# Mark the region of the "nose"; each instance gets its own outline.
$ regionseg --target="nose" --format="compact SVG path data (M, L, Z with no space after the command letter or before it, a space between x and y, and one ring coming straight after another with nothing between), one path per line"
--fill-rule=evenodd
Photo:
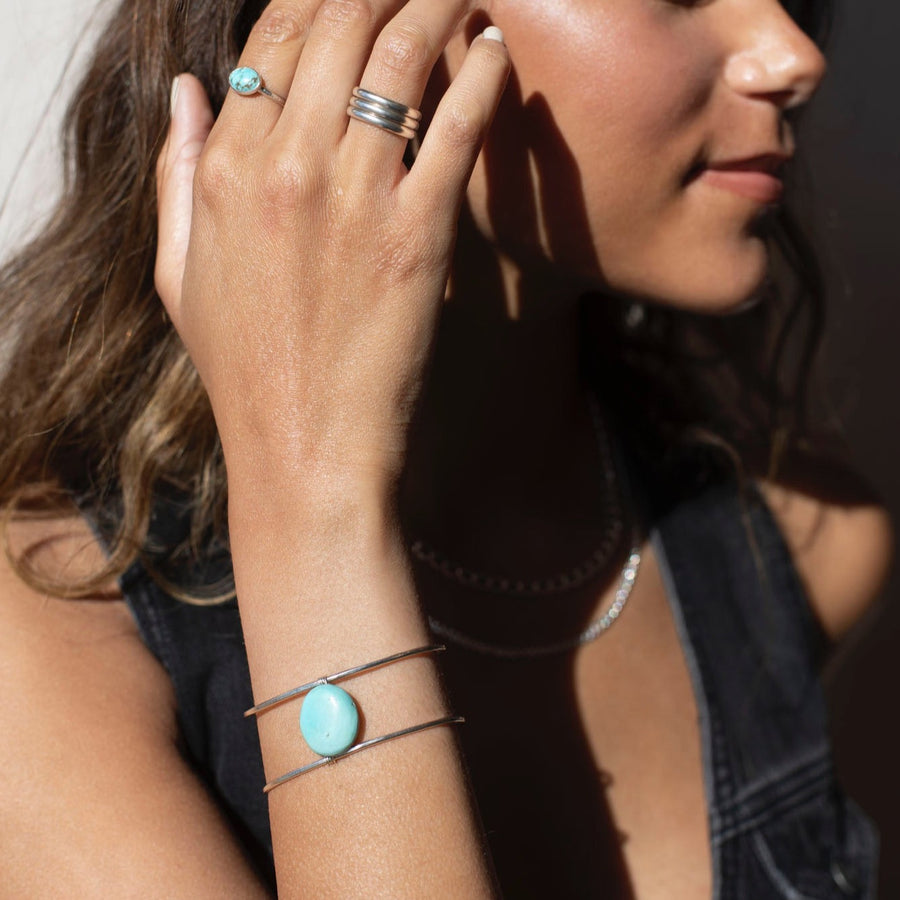
M742 27L743 41L728 60L725 69L725 78L734 91L754 96L767 96L784 109L796 107L808 102L818 88L827 68L825 57L810 37L804 33L780 4L768 1L749 5L756 10L744 22Z

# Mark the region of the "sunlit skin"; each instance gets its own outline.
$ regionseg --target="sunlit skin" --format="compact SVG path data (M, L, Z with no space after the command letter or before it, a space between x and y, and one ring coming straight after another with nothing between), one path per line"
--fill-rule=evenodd
M823 74L823 58L773 0L495 0L356 0L272 0L241 54L287 102L229 94L217 119L196 75L182 72L157 168L157 293L208 393L227 467L229 540L241 634L210 625L228 657L242 636L255 703L313 677L431 641L422 613L448 611L513 644L526 619L516 597L471 591L414 563L396 520L474 569L529 576L569 571L595 549L603 520L597 447L577 377L576 300L589 288L603 304L615 293L710 314L732 313L756 293L768 263L758 229L765 205L745 194L775 190L759 173L737 193L715 185L698 164L794 149L781 113L808 100ZM656 555L647 545L628 610L609 633L574 652L508 664L453 646L436 667L423 657L368 673L351 684L369 738L450 710L467 716L457 745L446 728L388 743L268 795L278 896L490 897L488 863L503 873L508 896L597 896L646 900L691 900L710 896L713 869L695 694ZM23 896L270 896L247 861L241 838L184 755L174 685L122 602L57 600L25 584L0 556L0 655L15 684L0 727L0 838L7 847L2 875ZM883 585L892 542L886 522L835 512L814 541L791 526L786 538L830 636L840 635ZM417 105L426 79L372 44L391 15L411 30L420 15L430 61L463 17L421 105L432 126L409 173L396 137L345 117L354 82ZM10 529L12 557L38 550L36 569L75 580L102 567L103 553L86 524L40 520ZM619 559L587 584L532 604L540 639L607 606ZM256 720L267 778L299 764L295 712L286 705ZM468 190L446 292L455 210L510 66L514 68ZM410 445L404 445L411 398L430 363ZM216 668L195 683L240 698ZM503 29L509 47L473 36L491 22ZM800 500L800 513L819 526L819 505Z
M762 210L759 203L684 182L695 162L742 159L763 152L793 153L794 139L781 113L808 100L824 73L824 57L775 0L725 0L695 5L656 0L546 3L500 1L491 5L490 16L504 27L519 84L508 87L493 139L507 149L516 145L532 157L539 173L540 193L549 200L542 231L550 234L540 249L564 274L575 271L596 282L695 310L721 311L741 302L762 279L767 261L762 242L752 234L752 223ZM501 182L503 172L516 172L515 160L507 157L486 176L480 167L469 194L480 225L526 269L533 246L522 244L522 224L532 218L531 199L538 190L511 190ZM558 169L563 147L577 172L579 196L572 196L572 173ZM503 196L503 209L493 202L489 227L484 198L488 190ZM577 232L587 224L590 241ZM586 223L577 214L580 206L585 209Z
M772 0L714 0L693 4L646 0L330 0L271 0L240 54L286 102L229 93L216 117L197 73L181 72L156 170L156 292L207 391L227 468L229 542L240 620L209 620L228 667L243 644L255 703L316 676L432 641L423 612L474 636L509 646L568 640L609 606L628 541L580 588L533 599L470 590L412 560L407 537L422 537L472 569L527 577L568 572L597 548L608 513L596 443L577 375L576 301L589 289L596 305L620 295L710 314L729 314L753 297L768 268L760 225L779 182L762 172L705 175L703 165L794 149L781 113L808 100L823 72L822 57ZM368 673L351 684L366 739L453 711L467 717L457 740L447 728L393 742L268 795L278 896L491 897L488 867L495 866L508 896L689 900L710 896L717 865L703 772L701 710L656 548L647 540L628 609L604 637L566 653L508 663L451 645L436 666L424 657ZM169 675L142 639L115 583L102 598L73 604L29 587L0 557L0 656L14 683L0 736L0 842L8 847L1 877L20 896L270 896L247 861L242 838L181 752L189 723ZM796 505L784 533L828 635L841 634L877 592L893 542L883 517L830 512L821 531L818 503L800 500L799 510L816 528L797 529ZM104 555L85 522L38 521L10 528L10 550L63 582L102 569ZM410 172L397 137L346 117L346 99L356 83L423 108L429 128ZM295 709L286 705L256 720L266 778L277 778L299 764ZM222 769L212 737L209 776L247 787L253 774L236 752ZM227 685L221 725L240 720L238 686L205 666L197 685ZM480 31L492 21L505 32L508 49ZM408 447L405 440L414 399L420 413ZM427 74L451 39L427 92Z
M560 507L572 510L571 520L599 521L589 505L597 476L592 434L577 387L575 300L585 288L607 288L681 308L718 314L732 312L751 299L767 272L767 252L757 226L767 206L693 177L697 163L743 159L763 153L792 154L796 143L783 113L809 100L826 70L823 55L775 0L716 0L692 4L652 0L499 0L484 5L485 19L503 28L514 70L467 194L472 220L464 216L431 376L420 414L421 433L410 449L405 505L411 518L437 542L458 540L461 524L510 551L496 561L540 568L551 546L570 547L586 538L567 534ZM459 32L444 54L450 75L458 68L471 34ZM547 531L524 536L514 524L526 514L533 522L545 513Z

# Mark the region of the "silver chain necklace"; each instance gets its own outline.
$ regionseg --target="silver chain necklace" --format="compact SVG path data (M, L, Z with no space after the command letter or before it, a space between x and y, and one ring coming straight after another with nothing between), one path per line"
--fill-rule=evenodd
M495 644L474 638L437 620L432 616L427 617L433 633L442 638L480 653L500 659L510 660L533 659L570 651L594 640L610 628L622 612L630 596L641 562L641 550L638 536L635 529L630 555L622 571L614 599L604 614L575 637L549 644L526 646L510 646Z
M421 539L414 540L410 549L414 556L442 575L468 588L491 593L518 596L550 595L574 590L587 582L608 564L619 542L623 527L623 515L617 487L615 470L611 462L612 452L600 409L593 392L589 392L588 401L598 446L600 460L603 467L605 495L608 500L608 519L600 545L588 558L567 572L545 578L525 580L477 572L445 556Z
M547 578L528 581L479 573L451 561L419 539L414 543L411 550L417 558L429 564L435 571L467 587L494 593L502 593L515 596L559 593L577 588L599 571L610 559L623 526L612 455L607 434L596 398L591 391L589 395L589 404L604 468L604 477L614 516L603 537L603 543L588 559L570 572ZM444 639L477 652L503 660L532 659L570 651L594 640L611 627L621 614L631 594L641 564L641 537L636 523L632 529L631 551L622 571L613 601L604 613L576 636L549 644L523 647L493 644L470 636L428 615L428 620L433 633Z

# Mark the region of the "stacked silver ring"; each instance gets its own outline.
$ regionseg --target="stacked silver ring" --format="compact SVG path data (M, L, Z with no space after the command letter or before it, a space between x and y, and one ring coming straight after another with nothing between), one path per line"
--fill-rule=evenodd
M346 115L366 123L380 128L405 139L410 139L415 136L421 121L421 112L406 105L386 98L357 86L353 90Z

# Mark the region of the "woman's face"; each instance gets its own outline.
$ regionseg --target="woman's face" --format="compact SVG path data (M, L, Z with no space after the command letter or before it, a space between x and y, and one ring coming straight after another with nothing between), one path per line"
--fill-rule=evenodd
M485 0L483 7L491 21L503 30L515 69L471 183L469 197L475 222L521 269L550 260L555 271L638 296L693 310L727 311L747 300L765 277L768 256L758 227L779 183L750 169L770 169L794 150L793 137L781 114L811 98L825 71L823 55L776 0ZM451 73L459 63L452 44L447 53Z

